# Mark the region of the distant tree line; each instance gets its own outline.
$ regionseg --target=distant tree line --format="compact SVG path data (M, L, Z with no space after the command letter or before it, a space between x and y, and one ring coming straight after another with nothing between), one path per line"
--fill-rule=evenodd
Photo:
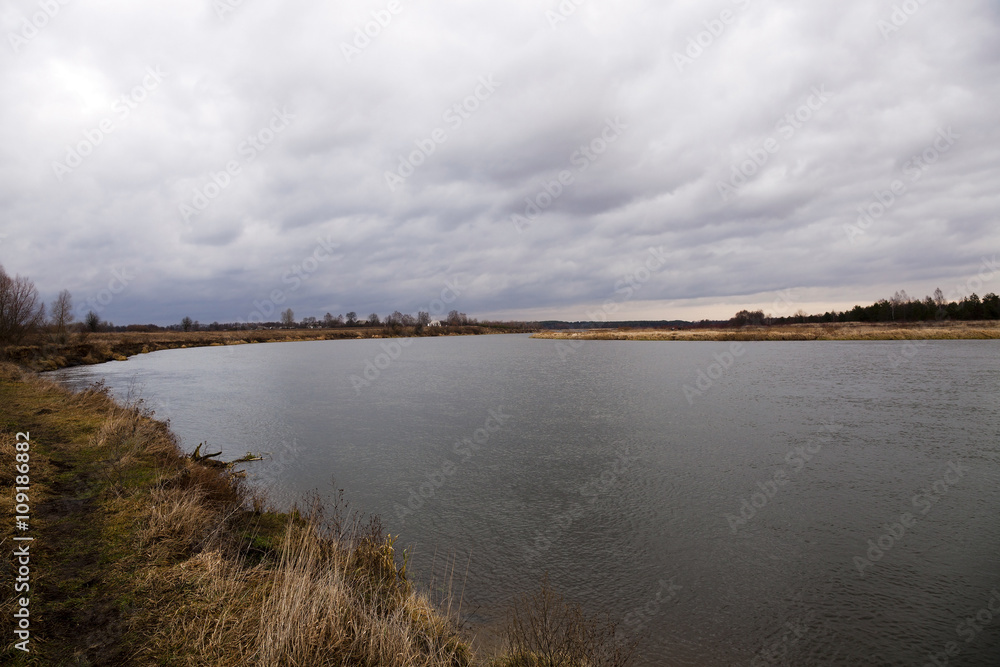
M18 275L11 278L0 265L0 345L19 345L34 333L50 333L56 342L67 343L69 333L108 332L205 331L224 331L279 328L312 329L355 328L359 327L382 328L388 333L398 334L410 332L419 334L432 325L442 333L454 333L456 327L519 330L533 328L531 323L480 321L456 310L451 311L441 321L432 320L430 312L420 311L415 314L404 314L397 310L383 318L376 312L362 319L355 311L334 315L328 312L321 318L310 316L297 321L293 310L289 308L280 314L280 321L257 323L221 323L216 321L206 325L186 316L177 324L165 326L150 324L133 324L118 326L101 318L98 313L90 310L79 323L74 319L72 296L68 290L62 290L47 310L33 282L27 277Z
M522 322L509 322L503 323L480 321L456 310L452 310L445 318L439 321L433 320L428 312L420 311L415 315L402 313L397 310L383 318L377 313L372 313L362 319L355 311L334 315L328 312L321 318L310 316L297 320L293 309L288 308L281 313L278 321L246 323L224 323L214 322L206 326L188 317L183 318L180 324L163 327L152 325L142 325L145 330L213 331L222 330L273 329L279 328L296 329L324 329L347 328L382 328L398 332L404 329L413 329L419 332L424 328L432 325L449 326L494 326L500 324L506 325L527 326ZM134 325L124 329L135 330Z
M778 317L765 314L763 310L741 310L727 322L704 320L697 323L678 321L567 322L559 321L531 322L480 321L454 309L439 321L432 320L429 312L419 311L414 315L396 311L382 318L377 312L362 318L354 311L336 315L328 312L321 318L310 316L297 321L291 307L280 314L280 321L256 323L221 323L217 321L204 325L186 316L175 325L135 324L117 326L103 319L91 309L79 323L74 320L72 296L68 290L62 290L47 309L32 281L21 275L11 277L0 265L0 345L18 345L33 333L48 333L58 342L67 343L69 333L105 332L214 331L290 328L300 329L383 328L387 334L456 333L456 328L463 327L462 333L474 333L483 329L518 331L565 328L635 327L672 328L743 326L798 323L866 322L915 322L937 320L1000 320L1000 297L991 292L981 298L974 293L957 301L948 301L940 288L923 299L911 299L902 289L888 299L882 299L868 306L857 305L848 311L809 315L800 309L795 315Z
M680 329L694 326L691 322L680 320L637 320L605 321L574 321L546 320L535 323L539 328L549 330L574 330L597 329Z
M868 306L855 305L852 309L841 312L830 311L820 315L809 315L801 310L790 316L776 317L767 315L761 310L741 310L728 322L732 326L801 323L868 322L923 322L937 320L1000 320L1000 297L991 292L981 298L974 293L957 301L948 301L939 287L932 296L926 296L923 300L910 298L904 290L897 291L890 299L882 299Z

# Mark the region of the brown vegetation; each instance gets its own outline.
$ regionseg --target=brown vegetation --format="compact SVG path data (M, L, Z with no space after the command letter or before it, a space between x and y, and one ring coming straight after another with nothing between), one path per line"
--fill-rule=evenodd
M769 326L752 326L721 328L696 328L679 330L667 329L645 329L627 330L593 329L585 331L547 331L534 334L534 338L584 340L742 341L844 340L921 340L944 339L1000 339L1000 321L985 321L957 322L948 321L944 322L896 323L855 323L793 324Z

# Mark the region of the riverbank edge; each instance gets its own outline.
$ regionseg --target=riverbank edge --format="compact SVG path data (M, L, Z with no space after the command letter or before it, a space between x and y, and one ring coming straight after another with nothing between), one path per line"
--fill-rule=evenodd
M29 653L15 648L10 633L0 653L0 663L18 665L79 664L339 664L348 655L371 664L469 665L473 659L469 643L459 635L457 623L414 590L395 554L392 538L374 517L362 526L318 503L283 514L269 509L265 498L248 487L229 468L195 461L181 452L167 424L156 420L140 401L121 404L102 386L75 393L15 364L0 363L0 478L5 506L15 507L15 486L27 487L27 531L10 522L0 528L0 537L7 545L30 545L30 589L14 594L14 570L7 568L1 612L5 626L14 619L22 597L28 600ZM18 453L28 466L25 476L14 468ZM14 536L34 539L14 543Z
M656 329L645 330L639 329L593 329L582 331L547 330L532 334L531 338L565 340L673 341L867 341L920 340L985 340L1000 339L1000 321L976 321L972 322L922 323L870 323L802 324L775 326L745 327L738 329L711 328L674 330Z
M494 335L537 332L537 329L520 328L504 329L474 325L458 325L434 328L418 334L412 331L395 333L381 329L280 330L173 332L74 333L62 337L40 334L27 344L4 347L0 352L0 359L34 371L49 371L72 366L97 364L112 361L123 361L133 356L162 350L265 343L394 338L416 338L448 336Z

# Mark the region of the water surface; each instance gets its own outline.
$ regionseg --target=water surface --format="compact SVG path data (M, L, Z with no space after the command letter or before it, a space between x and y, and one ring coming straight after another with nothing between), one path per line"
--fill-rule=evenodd
M955 643L951 665L1000 665L1000 347L995 341L877 342L787 342L731 343L586 341L577 345L512 335L383 341L321 341L164 351L53 374L78 386L103 378L122 396L135 383L160 418L168 418L187 451L204 440L233 458L249 451L272 452L272 460L249 465L250 476L285 504L311 490L342 488L355 507L376 513L413 555L412 571L440 591L447 586L444 564L454 563L453 589L464 589L463 612L475 628L493 628L512 593L535 589L544 572L565 595L621 622L626 636L639 638L644 664L923 665Z

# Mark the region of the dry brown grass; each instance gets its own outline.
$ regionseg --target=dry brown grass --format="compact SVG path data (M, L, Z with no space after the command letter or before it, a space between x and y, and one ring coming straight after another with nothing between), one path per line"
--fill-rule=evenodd
M257 656L261 664L329 665L340 664L381 665L392 667L467 664L470 656L467 648L457 640L453 631L424 598L398 577L394 563L391 539L380 544L364 541L353 549L342 550L334 543L328 542L314 523L303 526L290 525L285 537L279 567L260 608Z
M219 535L202 549L180 562L147 574L145 593L163 600L183 600L182 604L168 603L155 624L154 635L145 648L149 656L184 656L179 665L294 665L446 666L468 665L472 656L452 625L403 579L396 568L391 542L346 544L335 541L315 522L309 519L287 523L276 560L251 565L236 552L223 546L225 535ZM182 516L198 510L173 498L168 504ZM372 563L373 555L382 559L381 565Z
M690 329L676 330L658 329L624 330L595 329L582 332L576 331L547 331L535 334L535 338L580 340L707 341L794 341L817 340L908 340L961 339L1000 339L1000 321L978 321L972 322L897 323L853 323L801 324L773 326L749 326L736 329Z
M173 554L181 554L192 551L204 540L213 524L217 522L217 513L212 511L206 502L206 494L201 489L157 488L151 493L147 522L140 534L141 544L156 545L160 550L160 557L168 557Z
M148 498L138 542L151 559L137 584L143 595L160 600L154 613L138 614L133 626L149 638L140 651L153 661L195 665L405 665L468 665L472 654L459 638L454 625L416 593L397 564L391 538L383 534L377 521L364 525L338 516L328 521L316 504L307 514L265 515L251 509L255 498L224 472L188 461L163 476Z

